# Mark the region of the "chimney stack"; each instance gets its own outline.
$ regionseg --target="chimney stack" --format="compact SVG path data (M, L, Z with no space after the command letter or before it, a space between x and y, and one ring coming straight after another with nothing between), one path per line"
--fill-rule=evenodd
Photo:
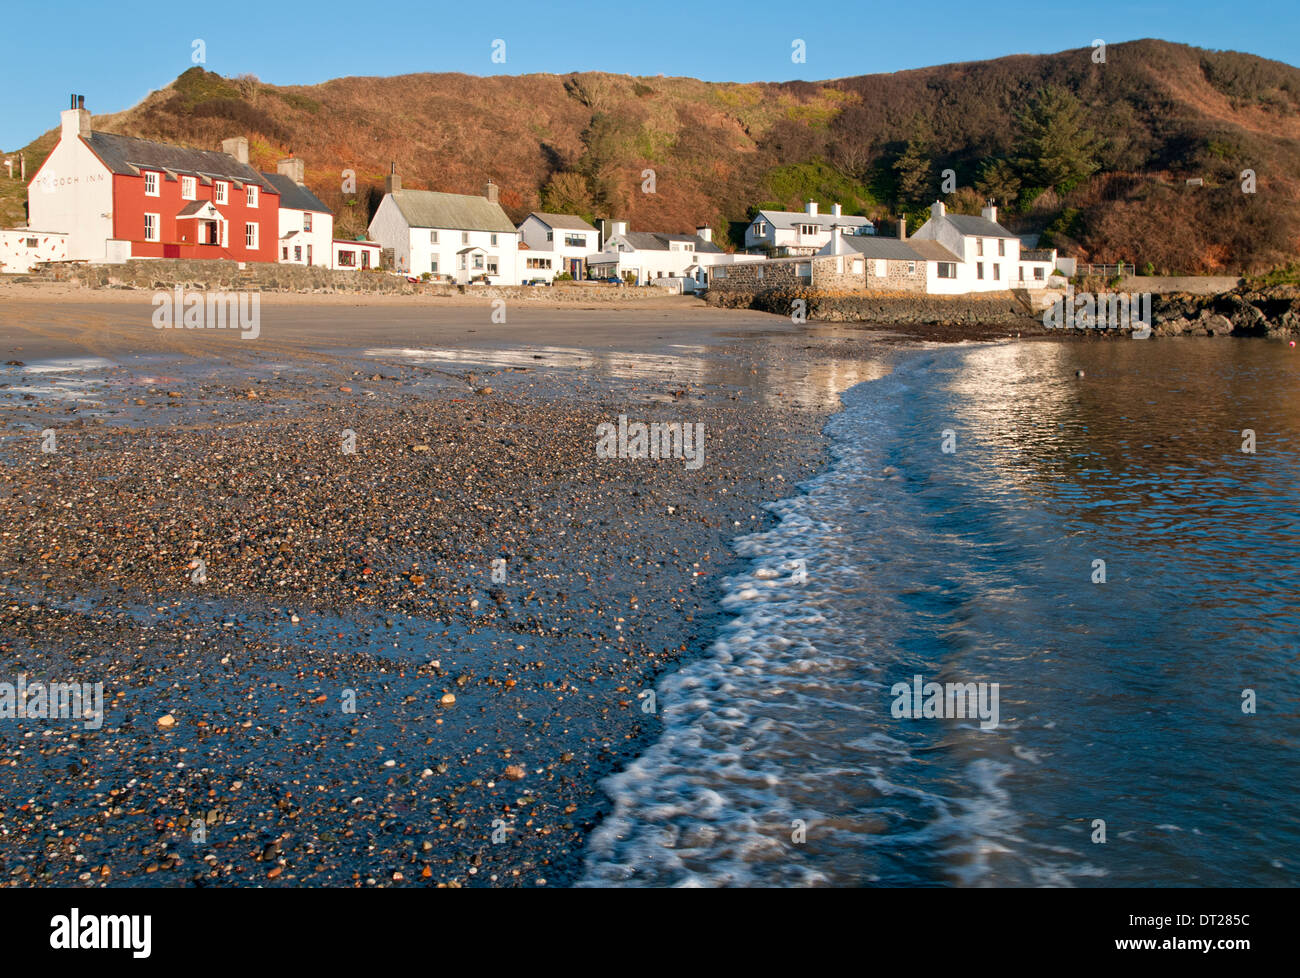
M696 228L696 235L705 242L710 243L712 242L712 227L702 226Z
M832 206L832 217L838 218L842 216L842 208L840 203L834 203Z
M990 198L982 209L982 217L994 223L997 223L997 207Z
M241 163L246 165L249 163L248 142L246 137L240 136L222 140L221 144L222 152L234 157Z
M943 218L946 214L946 209L944 203L936 200L931 206L931 214L932 218Z
M390 163L390 173L385 179L385 193L393 193L401 191L402 187L400 174L398 174L396 162L394 161Z
M806 204L806 214L809 216L818 216L818 202L809 200Z
M499 191L497 185L490 180L488 180L485 186L484 195L489 202L495 204L499 203Z
M897 237L901 240L905 240L907 236L907 224L905 216L900 216L897 220Z
M305 183L305 165L302 159L291 157L277 162L277 173L281 175L287 175L297 184L301 186Z
M73 94L70 97L70 108L61 113L61 139L71 139L91 135L91 118L89 113L84 107L84 96Z

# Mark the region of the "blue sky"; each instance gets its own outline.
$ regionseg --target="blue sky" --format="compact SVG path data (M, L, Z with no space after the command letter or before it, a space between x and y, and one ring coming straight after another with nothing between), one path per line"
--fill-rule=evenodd
M45 10L12 15L11 59L19 73L0 89L0 148L16 149L55 124L70 92L84 93L92 113L121 111L191 67L194 39L206 42L206 68L227 76L251 72L270 84L308 84L343 76L448 71L482 74L602 70L642 75L684 75L713 80L813 80L1026 53L1045 53L1089 46L1095 37L1111 43L1151 36L1208 48L1240 50L1300 66L1300 4L1295 0L1257 0L1228 6L1219 0L1154 3L1089 0L1062 6L1039 0L981 4L948 0L851 0L846 4L793 3L788 0L688 0L650 3L514 2L435 4L319 0L309 5L125 5L67 0ZM807 63L792 63L791 42L806 41ZM505 40L505 64L492 62L492 41Z

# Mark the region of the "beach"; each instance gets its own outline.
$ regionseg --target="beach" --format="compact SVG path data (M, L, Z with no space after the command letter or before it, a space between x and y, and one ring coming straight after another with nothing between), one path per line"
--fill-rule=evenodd
M0 306L0 457L0 635L0 678L103 683L103 717L3 724L0 878L4 885L562 886L580 877L585 840L610 807L599 785L658 737L655 678L702 653L721 619L720 582L739 562L728 541L771 520L763 504L790 495L825 463L822 426L848 386L887 374L899 347L844 327L808 325L671 298L619 310L510 305L507 323L493 322L488 303L416 302L407 297L264 296L257 340L233 332L152 328L149 292L80 292L5 286ZM684 458L597 457L597 428L624 422L703 425L704 463L692 469Z

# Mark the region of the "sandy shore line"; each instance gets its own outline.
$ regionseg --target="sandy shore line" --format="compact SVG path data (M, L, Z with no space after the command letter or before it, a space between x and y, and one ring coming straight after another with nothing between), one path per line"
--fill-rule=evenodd
M584 840L607 809L598 781L627 763L659 729L639 696L684 656L703 654L718 620L719 581L735 560L727 541L765 523L764 501L788 495L822 464L822 423L848 385L883 375L895 354L848 328L796 328L770 315L721 311L527 309L500 325L457 309L366 309L289 303L266 315L262 339L152 329L140 308L58 302L0 307L0 349L23 365L0 368L0 680L103 682L103 726L68 720L12 720L0 731L4 832L0 837L0 885L565 885L579 878ZM619 417L705 425L706 463L595 458L596 426ZM53 431L56 451L41 452L42 432Z

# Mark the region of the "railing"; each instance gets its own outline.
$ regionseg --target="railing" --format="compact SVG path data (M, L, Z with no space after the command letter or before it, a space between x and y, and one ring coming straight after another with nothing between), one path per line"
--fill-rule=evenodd
M1100 276L1108 278L1116 276L1129 276L1138 274L1139 265L1131 262L1121 262L1113 264L1099 264L1079 262L1076 265L1076 275Z

